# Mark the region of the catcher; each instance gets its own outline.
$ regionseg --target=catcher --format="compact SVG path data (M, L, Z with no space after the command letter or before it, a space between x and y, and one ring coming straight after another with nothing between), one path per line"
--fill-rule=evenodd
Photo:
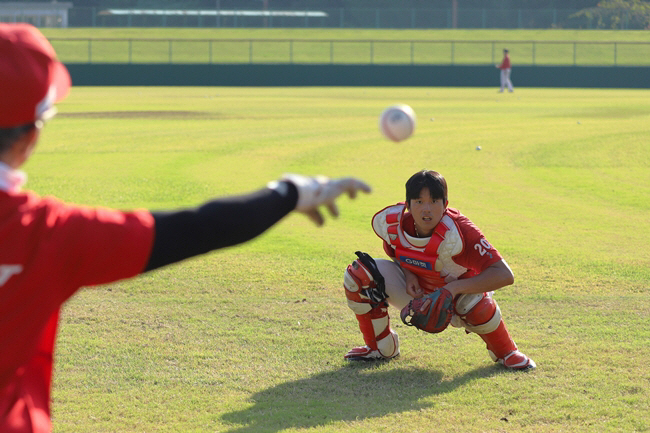
M351 361L366 361L390 359L399 355L399 341L397 333L390 327L388 309L389 304L401 310L401 319L406 324L428 332L441 332L449 325L466 328L467 333L477 333L486 344L490 357L507 368L515 370L536 369L535 361L519 351L507 330L492 292L514 282L514 276L507 263L473 223L456 209L448 207L447 184L443 176L435 171L423 170L414 174L406 183L406 202L386 207L373 217L372 224L374 231L383 241L384 250L392 260L374 260L366 253L356 252L359 258L347 267L344 277L344 287L349 306L356 315L366 346L353 348L344 357Z

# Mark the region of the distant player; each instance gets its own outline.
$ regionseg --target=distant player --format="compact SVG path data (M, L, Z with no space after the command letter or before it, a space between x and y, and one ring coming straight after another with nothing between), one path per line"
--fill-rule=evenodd
M25 24L0 24L0 433L46 433L51 431L50 412L50 389L54 347L60 306L81 287L106 283L130 277L219 248L242 243L262 233L293 210L305 213L319 225L324 222L318 206L325 205L333 215L338 214L334 199L346 191L353 198L358 191L371 192L367 185L355 178L331 179L289 175L265 188L247 195L212 200L197 208L168 212L152 212L141 210L130 212L70 205L53 198L45 198L21 189L26 180L26 174L19 170L34 150L46 120L55 115L54 103L66 97L71 83L68 71L56 58L54 50L47 40L35 27Z
M504 48L503 53L504 56L500 65L496 65L497 68L500 69L500 93L504 92L505 87L508 87L509 93L514 91L512 83L510 79L511 71L511 64L509 56L509 51Z
M395 204L380 211L372 218L372 226L376 234L382 239L385 252L393 260L379 259L374 261L381 276L368 283L372 270L361 255L344 273L344 286L348 304L356 315L366 346L353 348L344 357L351 361L368 361L390 359L400 354L398 335L389 324L388 304L402 310L413 299L432 293L441 288L448 290L453 298L454 313L451 324L477 334L484 340L491 358L507 368L517 370L535 369L534 361L519 351L507 330L492 292L513 283L514 277L507 263L473 223L456 209L448 207L447 183L439 172L423 170L414 174L406 183L406 202ZM382 276L385 284L385 297L373 290Z

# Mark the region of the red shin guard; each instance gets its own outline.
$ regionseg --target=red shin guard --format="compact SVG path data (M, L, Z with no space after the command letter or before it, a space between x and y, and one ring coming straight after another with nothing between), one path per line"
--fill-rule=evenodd
M480 334L480 336L485 342L489 351L498 359L502 359L511 352L518 349L517 348L508 331L502 319L497 329L486 334Z

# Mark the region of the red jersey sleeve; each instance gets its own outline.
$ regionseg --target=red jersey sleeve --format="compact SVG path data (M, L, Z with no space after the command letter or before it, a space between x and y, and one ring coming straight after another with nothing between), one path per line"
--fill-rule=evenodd
M148 211L125 212L102 208L94 208L68 205L52 198L42 198L30 193L6 196L0 200L4 208L0 218L0 237L3 247L0 253L0 264L8 264L20 269L1 286L2 291L19 290L25 298L31 296L42 301L48 300L60 305L80 287L105 283L137 275L144 269L153 245L154 231L154 219Z
M453 258L455 263L467 268L475 274L480 273L493 264L498 262L503 259L499 252L487 240L479 228L472 223L469 219L457 211L450 209L450 213L456 213L454 219L464 239L464 247L462 252Z

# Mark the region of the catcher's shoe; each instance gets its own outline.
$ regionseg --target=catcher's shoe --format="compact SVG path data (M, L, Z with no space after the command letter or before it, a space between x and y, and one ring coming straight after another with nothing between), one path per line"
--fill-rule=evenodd
M505 367L509 369L516 370L531 370L536 368L535 362L530 358L518 350L514 350L507 355L501 359L497 359L496 362L500 363Z
M349 361L375 361L388 360L396 357L400 354L398 349L392 356L388 357L385 356L380 353L379 350L373 350L367 346L363 346L361 347L356 347L350 350L343 358Z

